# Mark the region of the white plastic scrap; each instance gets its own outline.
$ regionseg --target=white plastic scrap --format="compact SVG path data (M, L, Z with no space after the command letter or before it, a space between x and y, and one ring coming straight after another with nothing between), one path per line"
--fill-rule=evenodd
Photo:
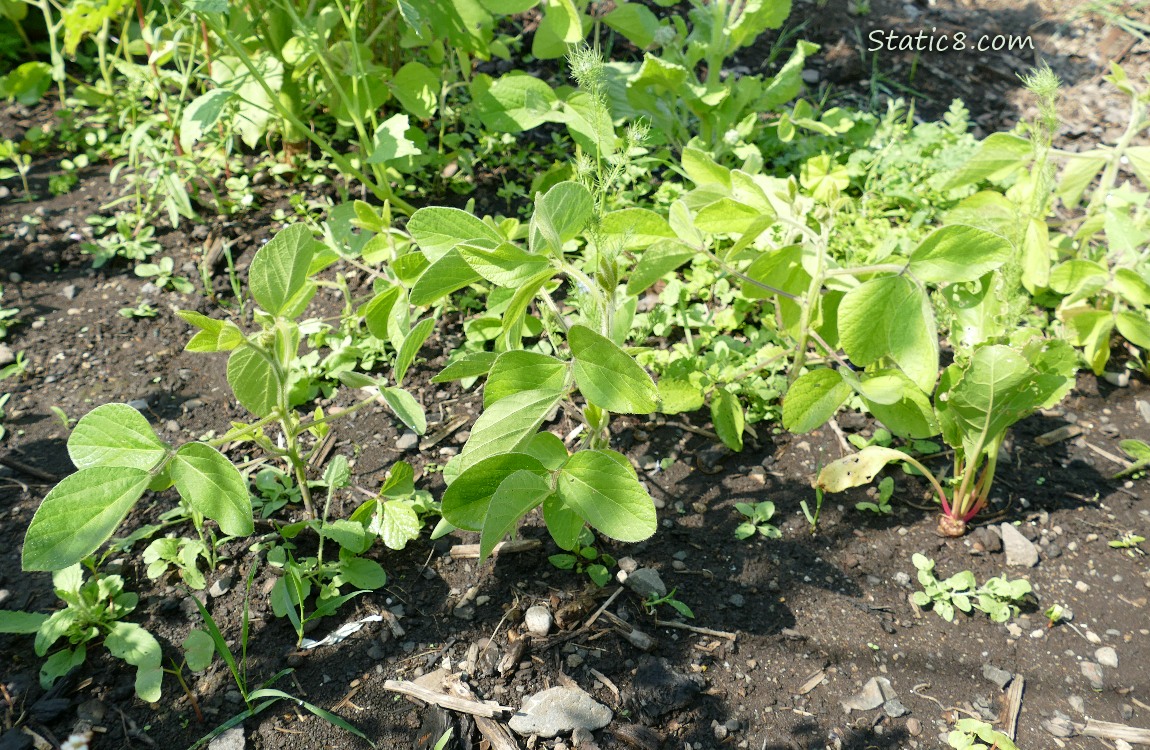
M323 639L316 641L307 638L303 639L301 649L304 650L309 650L323 646L336 644L346 639L347 637L361 629L365 623L372 622L379 622L383 620L382 615L370 615L353 622L346 623L338 628Z

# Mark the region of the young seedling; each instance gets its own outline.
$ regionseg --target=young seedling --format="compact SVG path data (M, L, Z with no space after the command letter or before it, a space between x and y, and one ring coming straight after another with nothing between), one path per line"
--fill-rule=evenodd
M1006 735L985 722L970 718L961 718L955 724L955 729L950 732L947 738L948 745L954 750L1018 750L1016 744Z
M805 499L800 501L800 507L808 523L810 533L812 536L816 534L824 498L824 492L821 488L815 487L815 500L813 512Z
M694 615L690 607L676 598L677 589L673 589L663 597L659 597L653 593L642 603L649 614L654 614L656 610L657 606L666 604L672 608L682 616L693 619Z
M775 514L775 504L771 501L763 501L753 505L746 503L736 503L736 510L748 519L735 528L735 536L741 540L746 539L758 533L769 539L776 539L781 537L781 532L777 527L770 523ZM817 524L817 517L814 525Z
M579 572L585 572L592 581L599 587L605 586L611 577L610 570L616 563L615 558L606 553L601 553L593 547L594 541L594 535L589 528L584 527L580 533L578 540L569 553L563 553L552 555L548 558L550 563L560 570L569 570L573 569Z
M1017 603L1032 591L1030 584L1025 579L1009 580L1003 576L990 579L980 588L973 573L967 569L940 581L934 574L935 561L917 552L912 557L912 562L917 570L918 579L924 590L913 593L913 602L921 608L932 608L941 617L949 622L953 621L956 610L967 613L977 609L985 613L995 622L1005 622L1018 614L1019 610Z
M888 476L883 478L879 483L877 493L876 502L871 502L865 501L856 503L856 509L881 515L890 515L893 511L889 503L894 491L894 479Z
M1056 603L1044 611L1044 617L1046 617L1048 621L1048 628L1052 628L1058 623L1062 621L1066 615L1066 611L1062 605Z
M1127 555L1132 557L1147 554L1137 546L1144 542L1145 538L1132 532L1127 532L1118 539L1111 541L1107 544L1112 548L1124 550Z
M0 633L36 633L34 652L42 658L63 637L70 644L50 655L40 670L42 688L47 689L59 678L86 660L88 645L101 640L111 654L136 667L135 691L146 702L154 702L160 699L162 675L160 645L150 633L138 625L122 621L137 605L138 595L124 591L122 578L117 575L101 575L91 566L91 578L85 581L81 563L53 572L53 583L56 593L67 606L50 615L0 610Z
M1150 467L1150 445L1140 440L1132 439L1126 439L1119 442L1119 448L1134 462L1129 467L1115 474L1112 478L1117 479L1127 477L1139 478L1147 473L1147 467Z
M137 265L134 272L138 276L144 278L150 278L157 289L163 290L169 288L174 291L183 294L191 294L194 290L194 286L188 279L174 274L174 262L172 258L165 256L156 263L141 263Z

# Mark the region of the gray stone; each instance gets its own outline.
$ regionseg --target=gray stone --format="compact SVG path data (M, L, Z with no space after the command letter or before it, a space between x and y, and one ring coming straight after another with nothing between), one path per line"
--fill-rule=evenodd
M6 366L15 362L15 355L11 348L7 344L0 343L0 367Z
M138 411L143 411L149 408L149 404L148 400L144 398L130 400L127 404Z
M1078 714L1085 715L1085 704L1083 699L1079 696L1070 696L1068 701L1072 709Z
M216 598L222 596L230 590L233 582L231 576L225 575L213 582L208 592L211 597Z
M397 451L406 452L414 449L418 446L419 438L417 434L411 431L405 431L396 441L395 446Z
M1091 687L1095 690L1102 690L1104 687L1104 681L1101 667L1097 663L1085 661L1080 663L1080 670L1082 674L1090 683Z
M573 730L572 737L572 741L576 748L582 748L591 746L594 742L594 736L590 731L582 727L577 727Z
M541 605L534 605L527 610L524 616L524 623L529 633L540 637L548 635L553 623L553 617L548 607Z
M842 706L848 713L852 710L858 710L863 711L875 709L889 701L895 700L897 697L888 679L884 677L872 677L863 687L861 691L841 702Z
M63 287L60 292L60 295L69 300L74 299L77 294L77 286L74 284L70 284Z
M908 708L896 698L886 701L883 705L883 712L888 716L892 718L898 718L904 716L910 712Z
M246 742L243 727L233 727L212 740L208 746L208 750L244 750Z
M650 568L641 568L631 573L625 580L625 585L642 598L647 599L653 595L659 598L666 596L668 590L657 571Z
M730 604L734 607L739 608L743 607L745 604L745 597L742 595L737 593L732 595L729 599Z
M1000 690L1005 689L1012 679L1012 675L1009 671L1001 669L989 663L985 663L982 667L983 676L988 680L998 686Z
M541 737L548 738L580 728L591 732L607 725L613 718L613 712L580 689L571 687L554 687L528 697L524 702L520 711L512 716L509 723L510 728L521 736L537 735Z
M629 574L638 569L638 562L630 557L624 557L617 560L617 567L623 572Z
M1012 525L1004 522L1000 527L1006 558L1007 566L1034 567L1039 563L1039 557L1037 547Z
M1095 656L1096 660L1101 666L1114 669L1118 668L1118 656L1114 648L1107 646L1098 648L1095 652Z

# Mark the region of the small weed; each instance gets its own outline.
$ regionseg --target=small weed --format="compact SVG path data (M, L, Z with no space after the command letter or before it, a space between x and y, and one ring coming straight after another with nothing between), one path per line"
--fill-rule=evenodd
M667 605L683 616L691 619L695 618L693 612L688 605L676 598L677 589L673 589L661 598L652 593L649 598L642 603L649 614L654 614L658 605Z
M775 516L775 504L770 501L763 501L753 505L746 503L736 503L736 510L748 519L735 528L735 536L741 540L746 539L758 533L767 538L781 538L781 531L769 521Z
M973 573L968 570L957 573L944 580L937 579L934 573L935 561L917 553L912 556L912 561L918 572L918 579L924 590L913 593L913 602L921 608L933 608L938 615L949 622L954 620L955 610L969 613L975 609L983 611L995 622L1004 622L1019 614L1018 603L1032 590L1029 582L1023 579L1010 581L1004 577L991 578L980 588Z

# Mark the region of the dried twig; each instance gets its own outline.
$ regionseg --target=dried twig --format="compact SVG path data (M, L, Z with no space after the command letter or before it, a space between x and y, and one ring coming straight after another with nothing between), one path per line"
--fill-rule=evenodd
M1006 698L1006 708L1004 726L1005 733L1012 740L1016 740L1017 727L1025 684L1025 678L1020 674L1015 674L1008 690Z
M732 632L720 631L673 621L656 621L656 627L669 627L709 636L725 638L731 641L735 641L738 635Z
M542 544L539 540L526 539L522 540L511 540L499 543L493 549L491 557L497 557L501 554L508 554L528 551L540 548ZM459 544L451 547L450 554L454 559L475 559L480 557L480 544Z
M18 460L9 455L0 456L0 464L14 470L47 482L55 482L59 481L58 477L46 471L42 470Z
M440 706L446 709L479 717L493 718L505 712L515 712L514 708L491 703L480 702L438 692L409 681L385 680L383 686L386 690L411 696L428 703Z
M520 750L520 747L507 727L498 722L486 717L476 716L475 723L477 729L490 745L491 750ZM458 697L471 701L476 701L474 694L468 686L457 679L452 679L449 687Z

